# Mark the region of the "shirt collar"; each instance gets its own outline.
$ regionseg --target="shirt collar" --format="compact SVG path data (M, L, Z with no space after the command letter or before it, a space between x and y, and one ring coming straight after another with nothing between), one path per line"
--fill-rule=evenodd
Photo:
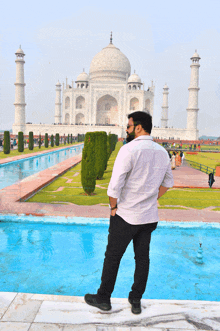
M149 135L142 135L138 137L133 140L153 140L153 137Z

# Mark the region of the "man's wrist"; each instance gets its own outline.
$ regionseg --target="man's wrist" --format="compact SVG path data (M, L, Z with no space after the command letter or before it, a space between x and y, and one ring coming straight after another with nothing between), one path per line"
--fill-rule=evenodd
M113 210L117 208L117 203L116 206L112 207L111 207L110 203L109 206L110 210Z

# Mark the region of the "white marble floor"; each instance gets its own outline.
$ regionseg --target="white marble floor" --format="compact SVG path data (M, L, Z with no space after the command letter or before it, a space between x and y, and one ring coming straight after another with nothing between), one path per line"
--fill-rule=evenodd
M70 331L74 330L83 331L181 331L199 330L202 331L209 330L220 331L220 302L196 301L153 300L142 300L142 313L138 315L131 314L131 306L126 299L111 299L112 306L112 310L108 312L104 312L96 308L87 305L84 301L83 297L60 296L22 293L0 292L0 330L3 331Z

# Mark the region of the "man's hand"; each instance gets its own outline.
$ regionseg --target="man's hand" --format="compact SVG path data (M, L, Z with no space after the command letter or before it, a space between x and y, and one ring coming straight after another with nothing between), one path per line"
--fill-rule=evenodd
M117 209L117 208L113 210L111 210L111 216L115 216Z

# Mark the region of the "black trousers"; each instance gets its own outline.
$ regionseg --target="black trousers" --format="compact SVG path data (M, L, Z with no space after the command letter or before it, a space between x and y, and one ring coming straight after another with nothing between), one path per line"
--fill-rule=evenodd
M149 270L149 256L151 233L157 228L157 223L150 223L142 225L132 225L123 220L117 213L115 216L111 216L110 219L109 231L107 248L106 249L100 287L97 293L99 298L105 301L109 302L112 293L114 289L119 266L122 257L132 239L135 256L135 264L134 281L131 292L129 294L129 298L140 300L145 290L147 282Z

